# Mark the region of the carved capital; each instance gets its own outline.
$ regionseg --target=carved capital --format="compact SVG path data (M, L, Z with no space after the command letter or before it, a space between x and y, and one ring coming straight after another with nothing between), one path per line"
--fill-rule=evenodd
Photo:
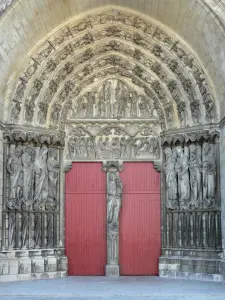
M160 160L156 160L158 161L153 161L154 167L157 172L162 172L162 161Z
M212 142L219 139L220 134L219 131L215 130L212 131L208 130L202 130L204 131L192 132L183 134L181 133L171 135L162 137L161 140L162 147L174 146L179 145L191 143L195 143Z
M64 165L63 169L65 173L69 172L72 168L72 162L70 161L66 161L64 164Z
M103 161L102 166L103 171L106 172L114 171L115 172L121 172L123 169L123 161L119 161L121 160L117 161Z
M53 135L53 134L36 133L32 131L29 132L13 130L9 130L4 132L4 138L6 142L15 144L19 142L26 143L32 142L38 145L39 144L46 144L53 147L56 146L60 146L60 147L64 146L65 142L65 133L61 132L58 133Z

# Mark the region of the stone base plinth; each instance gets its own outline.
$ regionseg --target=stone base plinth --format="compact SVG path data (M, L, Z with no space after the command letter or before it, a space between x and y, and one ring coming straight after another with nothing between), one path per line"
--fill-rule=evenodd
M218 257L217 259L213 258L187 257L188 256L183 257L175 256L161 256L159 260L159 276L162 277L181 279L201 280L216 281L223 281L223 277L221 273L221 261Z
M27 280L49 278L59 278L67 276L67 271L68 267L67 258L63 255L64 251L61 249L41 249L39 250L24 250L4 251L0 252L0 282L12 281L23 280Z
M106 265L105 270L105 275L111 277L119 277L120 275L120 269L119 265Z

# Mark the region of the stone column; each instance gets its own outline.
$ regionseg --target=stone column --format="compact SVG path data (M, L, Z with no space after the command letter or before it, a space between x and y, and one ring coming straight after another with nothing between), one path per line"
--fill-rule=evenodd
M107 174L107 218L106 222L107 230L107 264L105 269L106 273L106 276L120 276L119 257L119 215L122 203L122 184L121 180L119 176L119 172L122 171L123 165L121 161L107 161L103 163L103 169Z
M224 155L225 147L225 119L223 119L223 121L221 125L220 134L220 180L221 178L220 182L221 190L220 188L221 196L221 221L222 239L222 245L223 253L221 263L221 272L224 277L223 279L225 280L225 153Z

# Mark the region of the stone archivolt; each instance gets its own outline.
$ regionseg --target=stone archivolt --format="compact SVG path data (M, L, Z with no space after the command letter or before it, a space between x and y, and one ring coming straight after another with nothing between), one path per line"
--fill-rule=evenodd
M119 73L123 77L127 78L148 98L152 98L161 109L166 128L191 126L195 124L204 124L217 122L217 109L204 72L192 53L186 49L182 42L171 36L161 28L141 18L135 14L127 14L122 11L109 10L103 12L90 15L76 23L70 23L48 39L31 57L29 64L21 74L12 95L12 103L9 118L13 123L26 124L43 127L63 128L64 119L71 107L71 101L76 103L80 94L84 93L83 89L88 89L88 84L98 81L105 76Z

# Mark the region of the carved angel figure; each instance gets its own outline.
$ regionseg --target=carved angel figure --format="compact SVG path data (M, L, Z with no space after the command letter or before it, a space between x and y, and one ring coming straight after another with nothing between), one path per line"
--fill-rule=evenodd
M164 165L164 169L166 177L166 186L167 204L167 208L171 209L175 209L178 207L177 192L177 175L175 169L175 165L176 159L172 152L171 148L166 148L164 152L165 152L166 157L166 161Z
M108 176L107 193L107 223L110 227L112 229L118 229L118 225L119 213L121 208L122 184L122 183L119 177L116 172L109 172Z
M177 160L175 165L175 169L178 175L178 192L180 204L181 209L187 209L189 206L190 191L189 178L188 167L189 169L188 156L188 155L185 150L184 152L181 146L177 146L176 149L177 156Z
M208 143L204 143L203 146L203 199L204 205L208 207L209 206L213 205L215 201L216 183L216 163L214 154L212 146Z
M17 146L14 151L14 153L8 158L6 166L8 171L10 175L10 193L9 198L12 199L16 199L18 183L19 177L23 167L22 164L22 155L23 151L21 146Z

